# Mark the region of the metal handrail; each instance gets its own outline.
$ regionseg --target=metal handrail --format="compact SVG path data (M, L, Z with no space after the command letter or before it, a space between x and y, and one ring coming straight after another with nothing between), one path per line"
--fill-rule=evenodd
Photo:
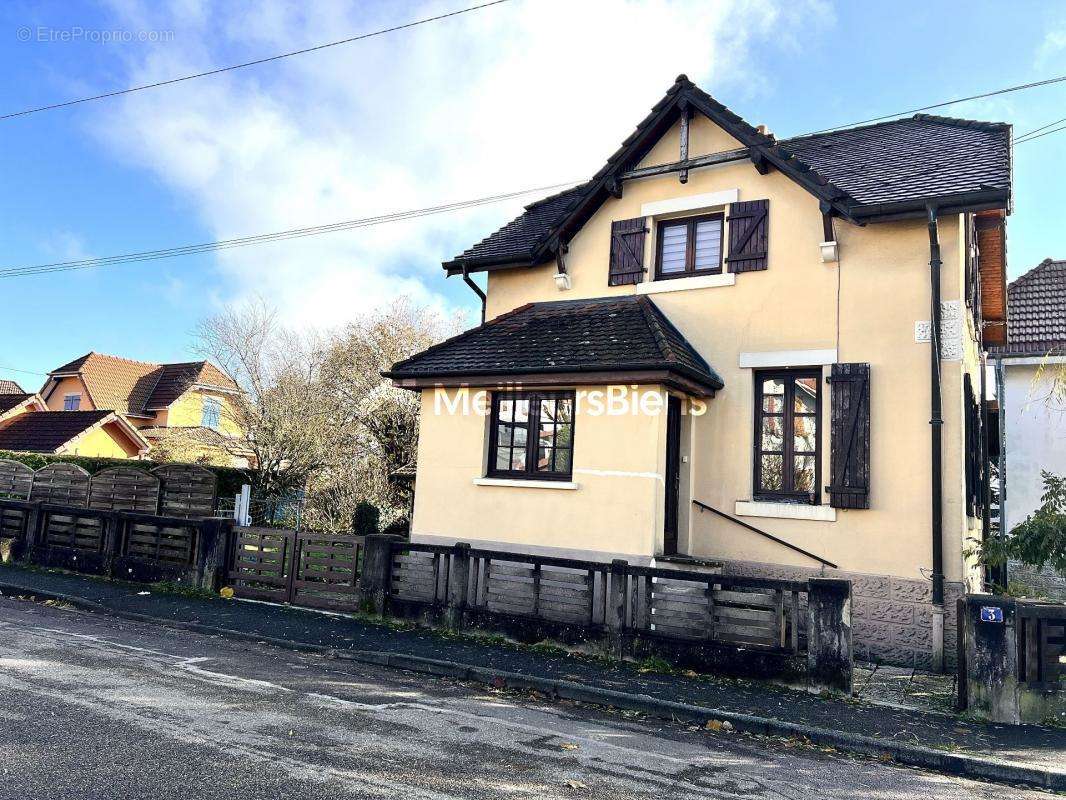
M737 518L694 499L692 503L702 510L710 511L747 529L781 545L833 569L837 569L838 565L760 529Z

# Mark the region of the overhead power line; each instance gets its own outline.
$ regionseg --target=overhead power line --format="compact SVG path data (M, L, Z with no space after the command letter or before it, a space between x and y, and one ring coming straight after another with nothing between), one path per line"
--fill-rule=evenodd
M1014 143L1016 144L1028 143L1048 135L1066 130L1066 125L1062 125L1062 126L1047 130L1042 133L1038 133L1035 135L1027 135L1026 138L1019 140L1016 139ZM1066 120L1059 120L1060 123Z
M1066 82L1066 74L1023 84L993 90L979 94L954 99L884 115L857 121L793 136L787 138L799 138L873 123L907 115L931 110L973 100L981 99L1063 82Z
M46 376L49 374L30 370L0 365L0 372L14 372L35 375L42 376Z
M250 61L147 84L130 87L94 95L8 113L0 115L0 121L96 101L201 78L276 61L321 50L351 43L446 19L504 3L509 0L492 0L481 4L342 39Z
M386 223L413 219L495 203L527 195L578 185L578 180L553 185L532 188L440 205L321 225L195 244L102 257L5 268L0 269L0 279L47 273L69 271L163 259L268 243L369 227Z

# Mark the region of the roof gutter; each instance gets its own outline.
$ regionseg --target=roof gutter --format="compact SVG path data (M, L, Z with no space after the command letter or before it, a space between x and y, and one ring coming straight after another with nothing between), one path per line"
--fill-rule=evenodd
M943 483L942 440L943 420L941 370L941 253L938 228L938 207L929 203L927 213L930 253L930 300L931 304L930 343L930 382L931 400L930 409L931 443L931 517L933 640L933 671L944 672L944 576L943 553Z

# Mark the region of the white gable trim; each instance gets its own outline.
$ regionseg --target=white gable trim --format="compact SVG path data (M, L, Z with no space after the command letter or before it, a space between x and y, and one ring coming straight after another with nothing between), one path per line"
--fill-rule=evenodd
M641 216L650 217L717 207L737 202L739 195L739 189L731 189L721 191L674 198L642 204L641 209Z

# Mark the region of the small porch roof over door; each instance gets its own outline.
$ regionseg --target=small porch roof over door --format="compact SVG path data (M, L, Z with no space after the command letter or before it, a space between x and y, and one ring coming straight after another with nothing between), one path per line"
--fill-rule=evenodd
M660 383L696 396L711 396L724 385L722 379L647 296L626 296L526 304L396 364L383 374L401 388L418 389L442 386L511 384L550 385Z

